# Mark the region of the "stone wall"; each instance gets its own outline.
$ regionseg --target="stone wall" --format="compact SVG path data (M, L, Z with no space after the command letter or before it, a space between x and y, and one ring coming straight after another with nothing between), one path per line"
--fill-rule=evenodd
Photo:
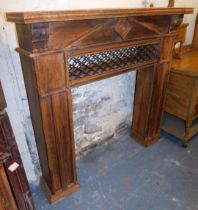
M136 72L130 72L122 75L99 81L86 85L76 88L72 89L73 106L74 120L75 134L76 144L76 151L78 155L82 151L98 143L107 139L111 138L122 130L127 128L127 127L131 126L132 118L133 103L134 99L135 78Z

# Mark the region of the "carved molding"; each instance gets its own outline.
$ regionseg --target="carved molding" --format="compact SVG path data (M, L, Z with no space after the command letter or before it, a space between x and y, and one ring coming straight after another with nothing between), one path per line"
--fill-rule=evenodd
M176 16L172 16L171 18L170 29L170 33L172 31L176 31L181 24L182 24L184 15L174 15Z
M48 44L47 44L49 37L49 24L47 23L39 23L35 24L32 24L31 26L32 38L33 48L33 52L41 51L49 49L48 48Z

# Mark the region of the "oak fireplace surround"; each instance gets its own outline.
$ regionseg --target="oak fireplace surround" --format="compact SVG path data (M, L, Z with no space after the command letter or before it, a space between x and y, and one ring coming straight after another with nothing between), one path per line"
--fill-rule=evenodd
M30 109L39 155L42 172L41 185L50 203L54 202L73 192L79 188L76 171L72 108L71 88L130 71L137 70L135 98L133 120L131 134L141 145L148 146L156 142L160 136L160 127L165 93L176 32L177 27L182 23L183 15L193 13L193 8L152 8L150 9L119 9L41 12L7 13L7 21L15 22L19 46L17 50L20 55L21 62L28 98Z

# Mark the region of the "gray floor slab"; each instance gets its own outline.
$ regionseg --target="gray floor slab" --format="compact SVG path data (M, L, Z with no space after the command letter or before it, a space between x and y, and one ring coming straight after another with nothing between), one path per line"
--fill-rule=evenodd
M129 135L129 131L125 131L119 136L108 143L97 147L93 149L87 154L77 161L77 165L78 179L81 185L80 190L68 197L53 205L49 205L42 192L39 186L33 190L33 197L36 206L36 210L198 210L198 137L195 137L189 144L188 148L184 149L179 141L175 138L163 132L162 137L158 143L146 149L137 144Z

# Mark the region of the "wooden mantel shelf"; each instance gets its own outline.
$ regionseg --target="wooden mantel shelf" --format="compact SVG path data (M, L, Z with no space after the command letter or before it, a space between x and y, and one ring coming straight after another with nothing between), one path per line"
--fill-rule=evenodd
M58 21L77 20L84 20L93 19L108 18L131 17L136 16L134 17L143 16L171 15L182 14L190 14L193 12L193 8L151 8L143 9L145 8L131 9L127 8L125 9L99 9L83 10L79 10L57 11L46 11L42 12L38 11L32 12L14 12L8 13L6 14L7 20L12 22L19 23L25 23L25 24L29 23L50 22Z
M19 46L18 51L20 56L30 109L41 166L42 172L41 185L50 203L55 202L78 189L79 185L76 172L74 132L71 88L130 71L137 70L135 98L131 136L139 143L146 147L156 142L160 137L160 133L164 102L168 78L177 29L182 22L184 14L189 14L193 12L193 8L152 8L148 9L110 9L67 11L6 13L7 20L15 22Z

